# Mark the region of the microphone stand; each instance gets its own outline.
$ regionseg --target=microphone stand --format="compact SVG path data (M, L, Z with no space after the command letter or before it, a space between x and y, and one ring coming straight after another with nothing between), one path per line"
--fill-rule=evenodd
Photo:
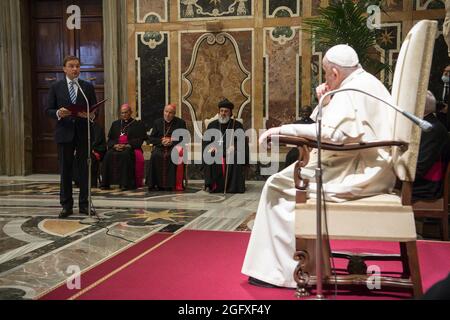
M318 165L315 170L316 180L316 231L317 235L315 251L316 259L316 300L323 300L324 298L322 286L323 277L322 264L322 243L323 239L322 228L322 187L323 183L322 178L321 147L322 140L321 136L322 128L322 114L323 102L326 97L340 92L349 91L355 91L367 95L388 105L398 112L402 114L417 125L424 131L427 132L431 130L432 126L429 122L421 119L407 111L403 110L397 106L390 103L362 90L354 88L343 88L327 92L319 100L317 117L316 121L318 126L317 135Z
M92 160L91 155L91 143L90 120L90 106L89 101L86 96L78 81L74 81L74 82L77 86L82 94L86 102L87 106L86 108L87 112L87 131L88 139L87 144L88 144L87 148L88 154L87 153L88 176L88 218L82 220L81 222L87 224L92 224L97 222L97 220L92 217L91 211L92 207L91 192L91 179L92 181L91 164Z

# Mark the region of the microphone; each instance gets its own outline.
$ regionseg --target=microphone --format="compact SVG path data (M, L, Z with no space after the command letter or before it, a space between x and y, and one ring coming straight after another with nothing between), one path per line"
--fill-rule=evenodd
M446 101L446 97L449 90L449 88L450 78L447 72L446 72L442 75L441 80L443 81L444 85L444 86L442 94L442 101Z
M322 96L319 102L318 119L322 117L322 105L324 98L330 95L341 92L348 91L355 91L367 95L388 105L420 127L423 131L428 132L432 129L432 124L422 119L407 111L403 110L399 107L371 94L359 89L353 88L344 88L340 89L333 90L328 92Z

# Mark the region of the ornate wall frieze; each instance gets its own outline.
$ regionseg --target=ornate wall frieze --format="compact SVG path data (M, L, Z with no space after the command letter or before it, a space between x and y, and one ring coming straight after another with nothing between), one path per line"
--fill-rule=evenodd
M179 10L180 20L202 19L219 18L231 18L248 17L252 16L252 0L180 0L179 5Z

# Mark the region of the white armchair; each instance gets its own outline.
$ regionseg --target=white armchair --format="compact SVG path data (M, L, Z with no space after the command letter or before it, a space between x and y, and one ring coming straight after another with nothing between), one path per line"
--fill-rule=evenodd
M331 252L332 257L346 258L350 260L348 269L350 274L333 276L330 264L330 253L328 245L324 242L322 255L324 264L323 282L329 284L366 284L365 260L401 260L403 267L403 275L397 278L381 276L381 286L393 286L413 289L414 295L418 298L422 293L422 287L416 242L416 233L414 216L411 200L412 181L414 181L420 138L420 129L402 115L397 113L395 120L395 129L393 141L381 142L382 145L391 146L395 172L402 185L400 194L386 194L339 203L327 203L328 238L333 239L391 241L400 243L400 254L396 255L355 254L348 252ZM437 26L437 21L422 20L411 29L401 47L394 75L392 94L395 103L410 112L421 118L423 114ZM297 145L301 154L295 170L295 182L297 190L297 201L295 213L295 230L297 251L294 258L299 262L294 274L297 285L297 296L308 295L307 287L317 282L315 272L316 212L316 203L314 199L307 199L304 184L299 172L309 159L308 147L318 147L316 142L292 136L279 136L279 142ZM378 147L380 143L367 143L363 145L357 144L349 144L341 146L322 144L324 150L334 150L338 149L342 151Z

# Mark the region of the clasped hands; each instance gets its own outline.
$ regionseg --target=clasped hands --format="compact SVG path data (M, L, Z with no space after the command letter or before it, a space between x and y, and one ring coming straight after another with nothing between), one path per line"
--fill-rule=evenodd
M122 151L126 149L127 148L132 147L128 144L116 144L112 147L117 151Z
M161 138L161 141L162 145L166 147L172 145L172 141L171 137L165 137Z

